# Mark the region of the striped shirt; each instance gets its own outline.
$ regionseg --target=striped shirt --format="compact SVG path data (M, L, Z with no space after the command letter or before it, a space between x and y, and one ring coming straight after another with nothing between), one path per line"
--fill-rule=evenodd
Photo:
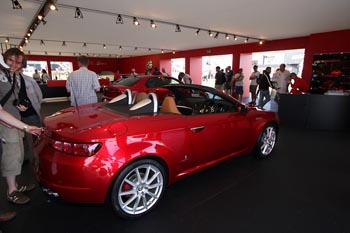
M71 93L71 106L77 106L94 103L97 103L98 101L96 93L96 89L100 88L100 83L99 85L98 77L96 73L87 69L87 67L79 67L81 68L71 73L68 77L66 85L67 90Z

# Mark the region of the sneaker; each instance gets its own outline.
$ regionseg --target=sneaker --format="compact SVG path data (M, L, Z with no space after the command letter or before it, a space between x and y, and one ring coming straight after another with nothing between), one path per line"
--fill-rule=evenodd
M2 213L0 215L0 222L4 222L12 220L16 215L16 212L12 211L8 212Z
M16 204L20 204L20 205L28 203L30 200L30 198L24 194L16 190L17 191L14 191L10 194L7 195L7 198L9 202Z
M27 185L22 185L17 188L17 191L22 192L27 192L32 190L36 187L35 184L29 184Z

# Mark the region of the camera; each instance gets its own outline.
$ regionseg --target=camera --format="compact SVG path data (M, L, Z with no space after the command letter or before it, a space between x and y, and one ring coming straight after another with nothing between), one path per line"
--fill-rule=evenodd
M31 105L30 101L28 100L30 99L26 99L20 100L21 99L16 99L13 101L13 105L16 106L22 105L23 106L27 108L29 108Z

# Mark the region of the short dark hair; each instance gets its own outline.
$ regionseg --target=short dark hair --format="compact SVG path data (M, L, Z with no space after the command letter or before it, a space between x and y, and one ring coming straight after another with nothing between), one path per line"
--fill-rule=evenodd
M78 57L78 62L82 64L84 66L88 66L89 64L89 58L86 56L83 55Z

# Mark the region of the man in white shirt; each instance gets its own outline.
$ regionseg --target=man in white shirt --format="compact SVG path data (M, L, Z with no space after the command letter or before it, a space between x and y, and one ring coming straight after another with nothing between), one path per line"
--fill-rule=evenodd
M243 68L239 68L238 73L235 74L233 78L233 79L235 82L235 94L236 94L238 99L242 102L243 96L243 81L244 77L243 72Z
M97 75L95 72L88 70L89 58L86 56L80 56L78 59L78 65L80 68L70 74L67 80L66 87L71 96L71 106L78 106L88 104L97 103L98 101L96 92L100 92L100 86Z
M288 93L288 87L291 81L290 74L290 72L289 71L285 69L285 64L281 64L280 67L280 68L274 75L273 81L277 82L277 88L276 88L278 93L280 94L284 94Z
M251 100L250 104L253 105L255 105L256 104L257 94L256 95L257 89L257 79L259 78L260 74L260 72L258 70L258 66L256 65L253 66L253 71L250 77L250 85L249 90L251 94Z

